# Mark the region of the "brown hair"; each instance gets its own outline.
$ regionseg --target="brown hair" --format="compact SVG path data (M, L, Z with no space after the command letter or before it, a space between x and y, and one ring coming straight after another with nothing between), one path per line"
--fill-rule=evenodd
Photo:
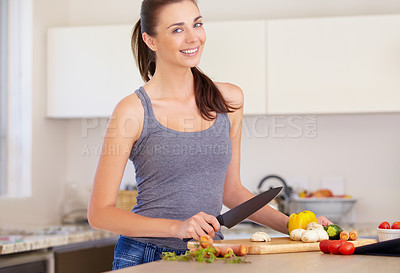
M155 53L147 47L142 38L142 33L146 32L149 36L156 36L155 28L156 28L158 21L158 14L162 7L169 4L183 1L185 0L143 0L141 8L140 18L134 27L131 43L133 53L142 78L146 83L154 75L156 68L156 58ZM227 102L220 91L211 79L204 74L198 67L192 67L191 70L193 74L194 80L195 97L196 103L202 117L207 120L211 120L215 119L211 112L222 113L229 113L238 109ZM196 0L191 0L197 6Z

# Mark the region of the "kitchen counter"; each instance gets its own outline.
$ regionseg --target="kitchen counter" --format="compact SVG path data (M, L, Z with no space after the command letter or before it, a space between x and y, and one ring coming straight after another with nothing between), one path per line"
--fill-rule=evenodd
M21 228L4 227L0 228L0 255L10 254L43 249L86 242L109 239L113 239L117 240L118 235L108 232L93 229L88 225L84 225L71 225L57 226Z
M396 257L361 255L351 255L347 256L327 254L318 251L316 252L309 252L261 255L247 255L246 260L250 262L246 264L226 264L221 261L210 264L194 262L159 261L114 271L120 273L130 273L139 272L144 273L163 272L167 273L184 272L190 272L194 273L199 272L212 273L231 272L229 273L258 272L271 272L278 273L297 272L295 273L306 272L339 272L343 273L366 272L398 272L400 265L400 258Z

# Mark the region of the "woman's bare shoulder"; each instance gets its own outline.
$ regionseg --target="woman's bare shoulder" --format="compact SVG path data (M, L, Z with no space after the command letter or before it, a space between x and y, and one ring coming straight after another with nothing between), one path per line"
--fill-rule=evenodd
M116 118L127 117L143 117L144 111L144 109L140 99L137 95L136 93L132 93L121 100L119 101L114 110L113 114Z
M134 92L121 100L115 107L111 118L109 122L110 124L110 130L115 130L116 134L121 133L124 137L128 136L133 139L133 143L140 137L141 131L143 127L144 117L144 109L140 99Z
M242 89L238 86L233 84L227 83L223 83L215 82L215 84L221 92L226 100L230 102L234 105L237 106L242 107L244 102L244 97Z

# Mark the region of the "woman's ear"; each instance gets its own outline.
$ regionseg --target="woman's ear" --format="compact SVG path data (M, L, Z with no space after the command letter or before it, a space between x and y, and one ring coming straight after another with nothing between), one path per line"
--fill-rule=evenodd
M157 51L157 47L155 41L156 40L145 32L142 34L142 38L143 40L149 48L153 51Z

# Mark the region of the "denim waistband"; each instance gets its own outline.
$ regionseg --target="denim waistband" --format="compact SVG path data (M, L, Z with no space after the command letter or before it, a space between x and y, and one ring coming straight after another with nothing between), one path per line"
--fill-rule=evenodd
M143 258L142 262L145 263L154 261L160 259L160 254L163 252L174 252L178 255L185 254L186 250L188 249L181 250L173 249L165 247L159 247L155 245L150 243L146 243L131 239L131 238L123 236L119 238L125 243L138 246L142 248L143 250Z

